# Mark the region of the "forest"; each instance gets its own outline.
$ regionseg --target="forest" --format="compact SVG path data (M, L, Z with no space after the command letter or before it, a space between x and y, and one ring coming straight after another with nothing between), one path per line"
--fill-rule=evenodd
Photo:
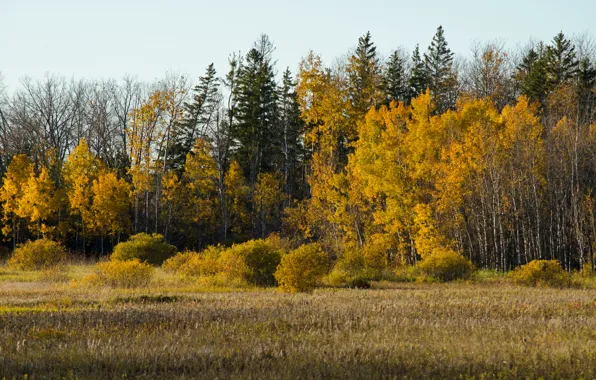
M369 32L362 36L352 50L328 63L313 51L307 52L295 72L276 68L275 47L268 35L261 35L245 54L231 54L227 68L207 67L199 80L172 73L153 83L143 83L131 75L119 80L68 79L48 73L42 80L22 79L20 88L9 93L0 86L0 159L3 250L40 237L60 242L81 257L102 256L134 233L158 233L179 249L197 250L278 235L294 247L316 241L333 260L351 252L375 252L394 265L415 264L437 252L457 252L480 268L506 271L535 260L558 260L566 271L594 268L596 229L596 45L587 37L571 38L561 32L545 43L533 41L513 52L500 42L475 43L468 58L456 57L447 43L448 32L439 27L426 49L418 45L412 53L400 48L382 58Z

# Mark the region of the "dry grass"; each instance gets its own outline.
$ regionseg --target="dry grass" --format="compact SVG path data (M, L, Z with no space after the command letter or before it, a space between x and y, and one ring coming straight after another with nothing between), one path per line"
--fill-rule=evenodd
M311 294L287 295L272 289L216 289L185 282L159 270L152 286L145 289L89 289L71 284L42 282L27 273L13 273L0 269L0 377L61 378L305 378L596 378L596 291L591 289L560 289L519 287L500 281L443 284L377 283L371 290L320 289ZM77 266L68 271L71 279L83 278L93 267Z

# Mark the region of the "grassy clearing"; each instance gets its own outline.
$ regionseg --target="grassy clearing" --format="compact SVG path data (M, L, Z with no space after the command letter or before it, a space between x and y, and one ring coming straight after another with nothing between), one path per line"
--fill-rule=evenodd
M286 295L273 289L229 289L202 287L191 281L184 282L159 269L151 287L136 289L85 288L69 282L51 283L37 280L28 272L17 273L0 270L0 376L22 378L26 374L31 378L195 378L486 378L596 378L596 290L515 287L497 274L478 273L474 282L435 284L379 282L370 290L319 289L310 294ZM82 278L94 269L81 264L70 269L70 278Z

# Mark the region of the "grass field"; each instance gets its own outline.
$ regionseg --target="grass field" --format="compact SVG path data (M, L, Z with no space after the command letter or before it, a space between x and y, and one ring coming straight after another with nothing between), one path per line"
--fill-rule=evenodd
M338 378L596 378L596 289L558 289L517 287L502 281L440 284L377 283L369 290L337 289L319 289L311 294L286 295L273 289L217 289L200 287L191 282L182 282L160 271L150 288L132 290L87 288L67 282L57 283L43 281L33 272L13 272L0 268L0 378L115 378ZM91 270L89 266L74 266L69 275L76 280Z

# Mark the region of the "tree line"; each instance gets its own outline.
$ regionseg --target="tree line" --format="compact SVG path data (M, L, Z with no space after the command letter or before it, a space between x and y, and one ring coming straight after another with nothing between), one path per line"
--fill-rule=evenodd
M171 74L151 85L126 76L123 80L79 81L50 75L39 81L24 79L16 93L0 95L0 155L2 218L2 234L7 247L43 236L58 240L81 254L108 252L115 243L136 232L158 232L179 248L200 249L212 244L237 242L278 233L296 244L318 240L334 258L351 249L373 249L386 254L389 261L411 264L437 250L456 250L481 267L507 270L534 259L558 259L569 270L593 263L596 234L593 194L596 159L596 127L595 120L596 74L594 46L588 38L569 40L561 31L549 43L532 43L516 52L507 51L501 43L475 44L468 59L457 58L450 49L441 26L423 53L418 45L410 55L400 48L382 60L369 32L360 38L352 53L328 66L312 50L301 60L297 73L276 71L274 43L263 34L245 54L232 54L222 77L211 63L194 86L187 77Z

